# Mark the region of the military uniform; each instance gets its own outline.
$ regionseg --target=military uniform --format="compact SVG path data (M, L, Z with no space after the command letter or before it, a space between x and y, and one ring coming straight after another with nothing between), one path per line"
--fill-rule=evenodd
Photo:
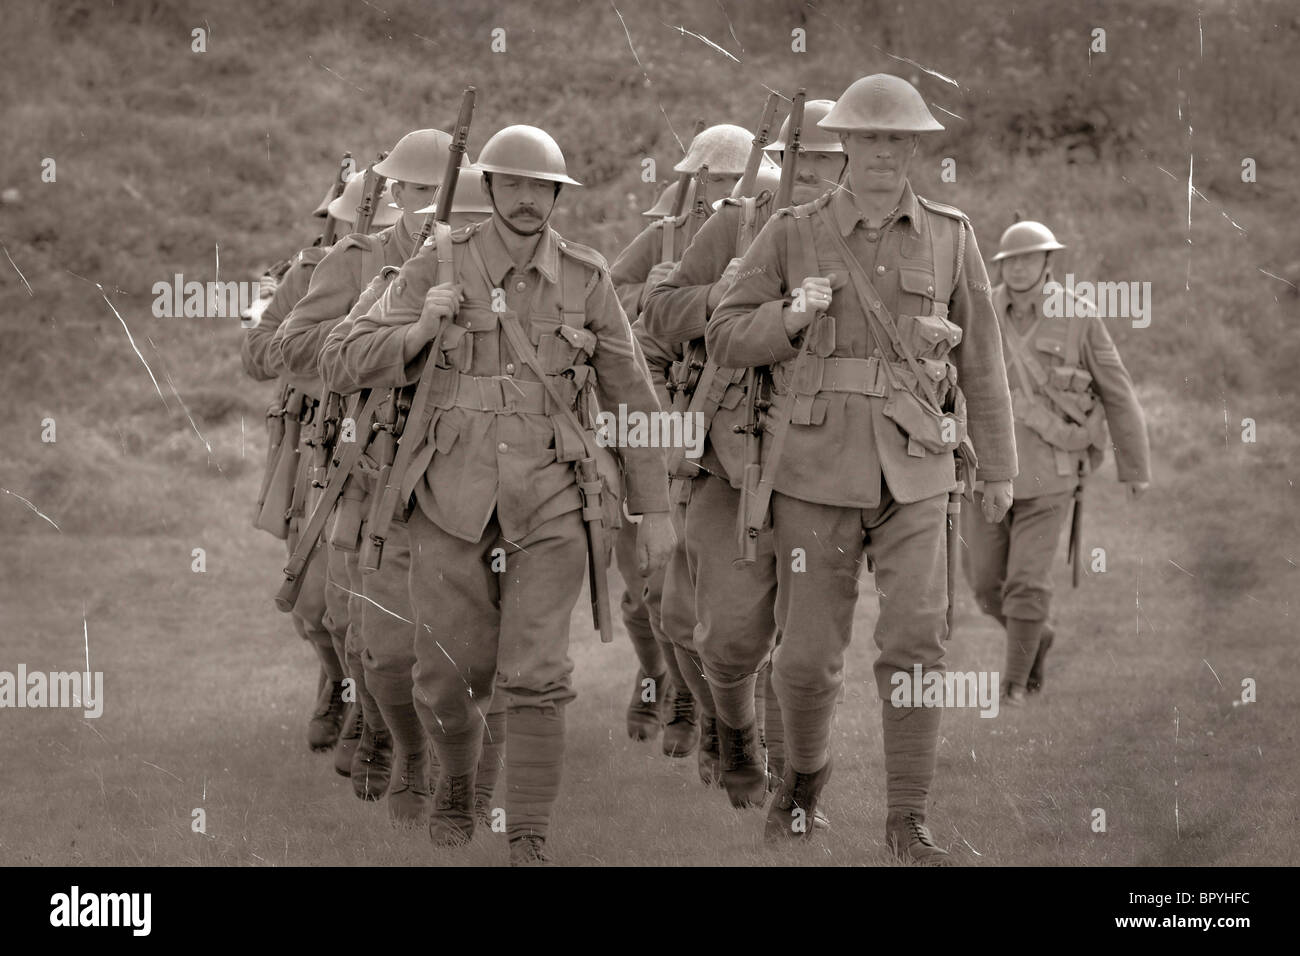
M670 561L665 583L665 631L678 651L679 663L713 731L723 736L749 727L758 732L766 720L761 703L764 687L757 680L775 641L776 573L770 534L760 535L757 563L743 570L732 565L737 556L736 528L745 450L745 406L744 371L708 364L702 369L694 397L683 395L678 404L701 410L707 420L707 439L698 466L684 461L678 473L683 514L683 544ZM703 338L709 316L708 297L740 247L747 245L771 213L771 192L764 192L756 199L727 199L703 226L672 273L649 293L637 328L652 367L662 368L668 360L707 362ZM722 769L721 782L742 806L766 789L766 776L754 773L763 766L758 740L744 740L757 760L746 777ZM777 774L783 759L778 708L774 708L771 766Z
M805 276L849 275L848 250L867 274L885 310L897 318L904 348L915 349L944 380L959 382L965 394L969 432L987 479L1011 479L1017 471L1002 347L972 229L959 211L920 199L905 182L897 210L878 228L867 227L846 189L832 192L814 202L778 212L760 232L705 332L713 359L728 366L773 365L775 400L791 417L770 508L778 582L776 621L784 636L774 659L774 682L785 720L787 759L784 786L769 815L769 837L778 807L784 812L806 792L813 803L830 770L829 725L843 678L843 653L850 639L863 552L874 564L880 604L875 675L883 712L890 811L923 823L937 740L939 710L890 707L891 676L898 671L942 671L946 604L945 528L947 495L955 486L953 455L928 451L919 435L908 435L886 413L898 409L890 381L907 367L891 345L870 334L867 313L852 280L834 291L830 307L799 336L809 347L790 341L782 313ZM851 103L852 86L835 109ZM829 115L820 125L834 129Z
M295 631L313 645L329 683L317 704L313 724L332 724L332 733L323 726L314 727L314 749L328 749L334 745L342 715L341 704L344 643L347 626L346 600L339 602L326 587L326 561L311 560L304 570L303 584L291 615ZM241 347L241 359L246 374L258 381L276 379L302 393L310 404L318 404L321 394L320 382L314 375L302 376L290 374L273 342L274 334L297 302L307 291L316 266L326 255L328 248L316 246L301 250L280 282L257 324L246 332ZM291 513L287 541L289 554L293 554L306 510L304 501ZM300 438L299 472L296 483L303 486L311 449L305 445L306 433Z
M1051 632L1045 630L1050 612L1053 557L1081 475L1099 463L1107 443L1114 446L1119 481L1149 482L1149 450L1144 418L1130 377L1102 320L1086 300L1076 299L1073 317L1047 317L1038 298L1032 315L1017 323L1005 284L993 290L994 313L1001 324L1005 358L1011 377L1019 471L1014 484L1014 504L1002 521L993 526L968 514L963 517L964 569L982 610L1008 629L1008 661L1003 677L1008 686L1025 687L1041 639L1050 646Z
M508 695L506 820L511 840L545 837L558 787L563 746L564 705L574 697L567 646L570 615L582 585L587 545L573 463L585 454L584 446L528 364L510 346L500 322L521 320L552 385L576 401L579 386L593 370L601 407L653 412L659 406L635 357L629 328L600 255L544 228L531 260L523 269L515 267L494 219L454 234L452 269L465 298L453 320L443 324L431 395L433 410L428 422L409 423L405 439L418 442L403 488L417 499L408 523L412 558L410 588L416 624L415 701L442 765L430 831L438 842L458 842L472 835L474 820L466 818L467 788L471 793L483 722L483 703L491 698L496 679ZM388 324L394 317L418 317L437 273L437 246L428 245L409 261L369 315L357 317L338 359L355 381L373 387L402 385L418 379L423 363L404 360L405 325ZM658 448L623 449L628 505L636 513L668 511L664 458ZM503 290L506 313L493 312L493 290ZM493 571L494 555L505 555L505 572Z

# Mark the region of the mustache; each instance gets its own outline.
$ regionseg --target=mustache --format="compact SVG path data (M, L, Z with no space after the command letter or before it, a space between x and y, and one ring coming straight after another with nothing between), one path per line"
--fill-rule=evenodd
M509 215L513 218L518 217L527 217L539 219L541 218L540 214L535 207L529 206L516 206Z

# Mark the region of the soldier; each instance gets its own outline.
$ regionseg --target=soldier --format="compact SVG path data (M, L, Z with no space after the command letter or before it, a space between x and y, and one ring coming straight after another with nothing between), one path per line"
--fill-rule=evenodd
M393 517L377 571L362 574L357 546L370 535L371 497L383 491L376 484L377 462L364 454L354 472L354 489L345 489L336 528L347 528L350 540L341 543L346 563L348 585L360 604L360 629L356 645L367 684L394 742L393 773L387 796L387 812L395 826L414 827L426 825L430 806L430 747L413 702L414 624L409 591L410 556L405 522ZM317 360L321 376L329 388L351 395L362 387L341 368L337 355L357 316L366 314L386 288L397 266L387 264L363 291L345 319L331 324ZM505 694L496 694L488 711L476 782L475 811L480 823L491 824L491 800L500 768L505 739ZM450 219L454 227L478 221L491 211L481 197L478 171L463 168ZM293 338L313 330L305 313L294 315L294 326L285 334L293 350ZM435 146L423 160L437 163L436 177L441 180L443 167ZM435 212L436 205L415 210L416 218ZM376 418L385 419L388 409L382 406ZM418 231L414 217L407 227ZM349 520L343 514L349 510L356 518Z
M295 630L312 645L321 663L322 678L318 681L317 700L307 729L310 749L320 752L336 748L345 723L343 643L347 625L346 617L331 616L327 597L325 561L312 561L305 568L303 585L291 615ZM278 378L282 397L298 392L304 408L318 407L321 389L315 377L289 375L277 350L272 348L272 337L299 299L305 295L315 268L329 250L325 245L314 245L299 251L263 306L254 305L256 324L249 329L240 348L244 371L257 382ZM299 528L305 517L305 500L298 499L290 507L287 541L289 554L295 550ZM300 464L293 480L295 490L306 486L305 473L309 450L299 441ZM339 206L337 218L349 223L355 218L355 207ZM281 520L281 515L265 515L265 522L259 517L259 527L270 528ZM324 200L313 215L326 216L330 203ZM289 454L294 450L285 448L282 453Z
M701 737L705 741L719 740L720 781L735 806L762 805L771 777L780 778L784 761L784 736L780 713L764 660L774 641L777 575L770 534L762 534L757 563L743 570L732 565L737 556L735 529L743 475L745 411L743 370L721 369L709 364L699 378L701 388L713 395L700 394L689 406L704 416L708 439L697 469L689 463L677 473L688 484L684 544L669 562L666 609L687 603L691 614L671 633L681 669L705 712ZM774 165L761 173L755 199L728 198L698 232L673 272L649 292L638 326L647 356L668 354L680 362L687 353L699 362L707 358L703 338L707 323L735 273L741 254L770 215L777 184ZM828 99L807 102L803 127L809 131L801 146L793 195L795 202L810 202L838 182L846 162L838 136L813 127L835 104ZM783 158L790 134L788 117L776 140L764 149ZM766 770L761 743L767 744Z
M1149 486L1149 448L1143 413L1119 354L1093 304L1076 296L1069 315L1048 316L1043 309L1054 251L1065 248L1044 224L1021 220L1005 230L993 261L999 263L1002 281L993 291L993 301L1011 379L1016 441L1020 470L1014 485L1014 505L997 525L963 519L964 568L982 611L996 619L1006 630L1006 660L1002 686L1004 703L1022 706L1026 695L1041 689L1045 656L1055 636L1048 622L1052 590L1051 559L1075 495L1082 493L1082 479L1102 462L1109 424L1119 480L1127 485L1130 500L1136 500Z
M937 751L939 708L891 707L892 676L916 666L941 674L946 630L946 513L948 493L956 487L954 452L964 440L965 414L985 479L985 518L999 522L1009 506L1016 465L1006 373L987 278L969 222L958 210L916 197L905 175L922 132L942 129L912 85L894 76L875 74L854 82L816 125L839 134L847 159L844 187L807 204L780 210L759 233L704 332L710 356L725 367L773 365L774 399L767 427L760 505L769 490L777 580L777 624L783 636L772 666L786 734L785 774L767 815L766 839L811 839L810 820L831 771L830 727L851 634L862 555L873 563L880 610L874 638L881 652L873 669L882 707L887 791L886 846L903 860L945 864L949 855L934 843L924 822Z
M342 508L356 518L337 522L329 544L330 594L345 599L354 625L347 632L346 666L355 683L360 704L359 741L347 767L336 763L336 770L352 778L354 792L360 799L377 800L388 790L393 762L394 734L400 734L404 764L387 806L391 820L400 825L423 825L430 799L420 770L427 747L411 703L411 669L414 663L412 627L407 590L408 559L399 528L391 548L386 548L380 572L363 576L358 560L358 541L368 492L373 492L373 469L363 463ZM404 211L394 226L375 235L349 235L320 263L308 292L275 336L287 368L300 374L323 374L319 361L326 336L352 309L368 285L385 268L396 268L412 256L424 217L419 211L434 197L443 177L450 135L440 130L418 130L403 137L373 171L394 180L391 192L394 208ZM502 708L492 714L494 725L488 736L499 746L504 734ZM494 781L494 774L484 772L484 782ZM399 726L390 731L389 717Z
M676 206L676 200L679 184L675 181L668 184L661 192L655 203L640 215L653 221L657 221L671 216ZM683 209L691 209L696 186L694 178L692 178L687 180L687 191Z
M622 602L623 617L639 663L626 719L628 732L633 739L650 739L657 731L661 720L665 720L662 750L665 755L684 758L695 751L700 732L698 701L689 678L683 674L662 623L663 574L642 583L631 564L636 531L634 522L624 522L614 551L626 586ZM753 135L741 127L723 124L707 128L694 137L684 158L674 168L675 173L697 176L703 166L708 168L702 188L693 177L689 182L687 196L692 205L677 221L666 217L649 224L618 256L611 268L612 281L629 320L634 324L650 288L667 274L702 222L714 212L705 198L709 192L731 191L743 173ZM706 747L700 754L702 778L709 782L717 780L717 751L713 735L705 734ZM694 625L692 602L687 602L673 618L676 631L688 630ZM705 727L712 715L705 713ZM670 186L675 200L676 186Z
M588 549L573 461L595 457L593 439L573 412L593 374L600 405L648 414L659 407L634 351L631 333L599 253L560 238L547 224L563 184L573 184L558 145L540 128L513 125L491 136L476 163L494 211L490 220L452 234L454 241L427 245L403 269L369 314L357 318L339 353L341 365L357 382L373 387L403 385L420 378L432 409L426 418L417 391L404 440L415 440L411 469L400 478L403 493L414 491L416 504L409 518L411 596L416 624L415 705L437 752L440 770L429 828L435 845L462 845L473 836L475 767L483 731L482 702L491 699L498 672L501 690L508 694L506 822L513 864L550 863L545 841L561 775L565 706L574 696L567 648L570 615L581 588ZM673 545L663 454L656 448L623 448L630 511L641 514L637 555L643 575L661 567Z

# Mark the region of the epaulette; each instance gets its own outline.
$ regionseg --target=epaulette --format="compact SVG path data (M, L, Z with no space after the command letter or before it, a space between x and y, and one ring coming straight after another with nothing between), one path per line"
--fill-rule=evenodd
M953 206L927 199L917 194L916 198L920 204L928 210L932 212L958 220L970 226L969 218L959 209Z
M783 216L793 216L796 210L805 210L809 212L822 208L829 204L834 193L834 190L828 190L827 192L809 202L780 208L773 214Z
M557 237L557 244L561 252L581 262L594 267L603 274L608 272L609 266L607 261L602 254L592 248L570 240L562 239Z
M462 243L467 242L469 238L482 228L489 220L481 220L483 221L469 223L457 230L454 230L451 235L452 241L456 243Z
M358 248L364 250L376 241L381 241L376 237L368 234L356 233L352 233L339 240L330 250L343 250L349 248Z

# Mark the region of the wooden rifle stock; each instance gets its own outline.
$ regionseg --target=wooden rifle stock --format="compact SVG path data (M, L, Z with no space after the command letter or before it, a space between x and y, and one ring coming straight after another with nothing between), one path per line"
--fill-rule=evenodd
M413 454L414 441L402 442L401 438L413 420L416 431L425 427L425 407L442 331L441 326L431 344L415 390L408 386L392 391L390 416L382 428L393 439L394 455L386 461L380 460L380 478L374 490L368 533L361 547L359 562L364 573L377 571L382 560L382 551L397 507L401 488ZM437 195L435 212L427 216L413 247L412 256L417 254L433 230L435 222L449 223L461 167L467 148L467 143L476 97L476 87L465 88L451 142L443 181ZM438 282L454 281L450 261L444 264L440 258ZM409 411L402 422L400 413L403 403Z
M354 166L351 153L345 152L341 161L332 189L330 199L336 199L341 195ZM339 221L331 214L327 214L326 221L321 240L321 245L327 247L333 244L339 238L337 233Z
M740 182L739 196L748 197L754 195L758 171L762 161L763 149L770 140L771 129L775 122L775 118L779 103L778 93L770 92L766 100L759 126L753 141L745 169Z
M799 89L793 100L790 116L789 137L783 158L781 174L774 209L787 208L791 203L794 183L797 171L799 153L801 149L801 129L803 121L806 93L805 89Z
M363 184L363 193L362 200L357 209L357 215L354 225L354 233L366 233L370 232L378 204L383 194L386 183L385 177L374 172L374 166L383 161L388 155L387 151L381 151L366 172Z

